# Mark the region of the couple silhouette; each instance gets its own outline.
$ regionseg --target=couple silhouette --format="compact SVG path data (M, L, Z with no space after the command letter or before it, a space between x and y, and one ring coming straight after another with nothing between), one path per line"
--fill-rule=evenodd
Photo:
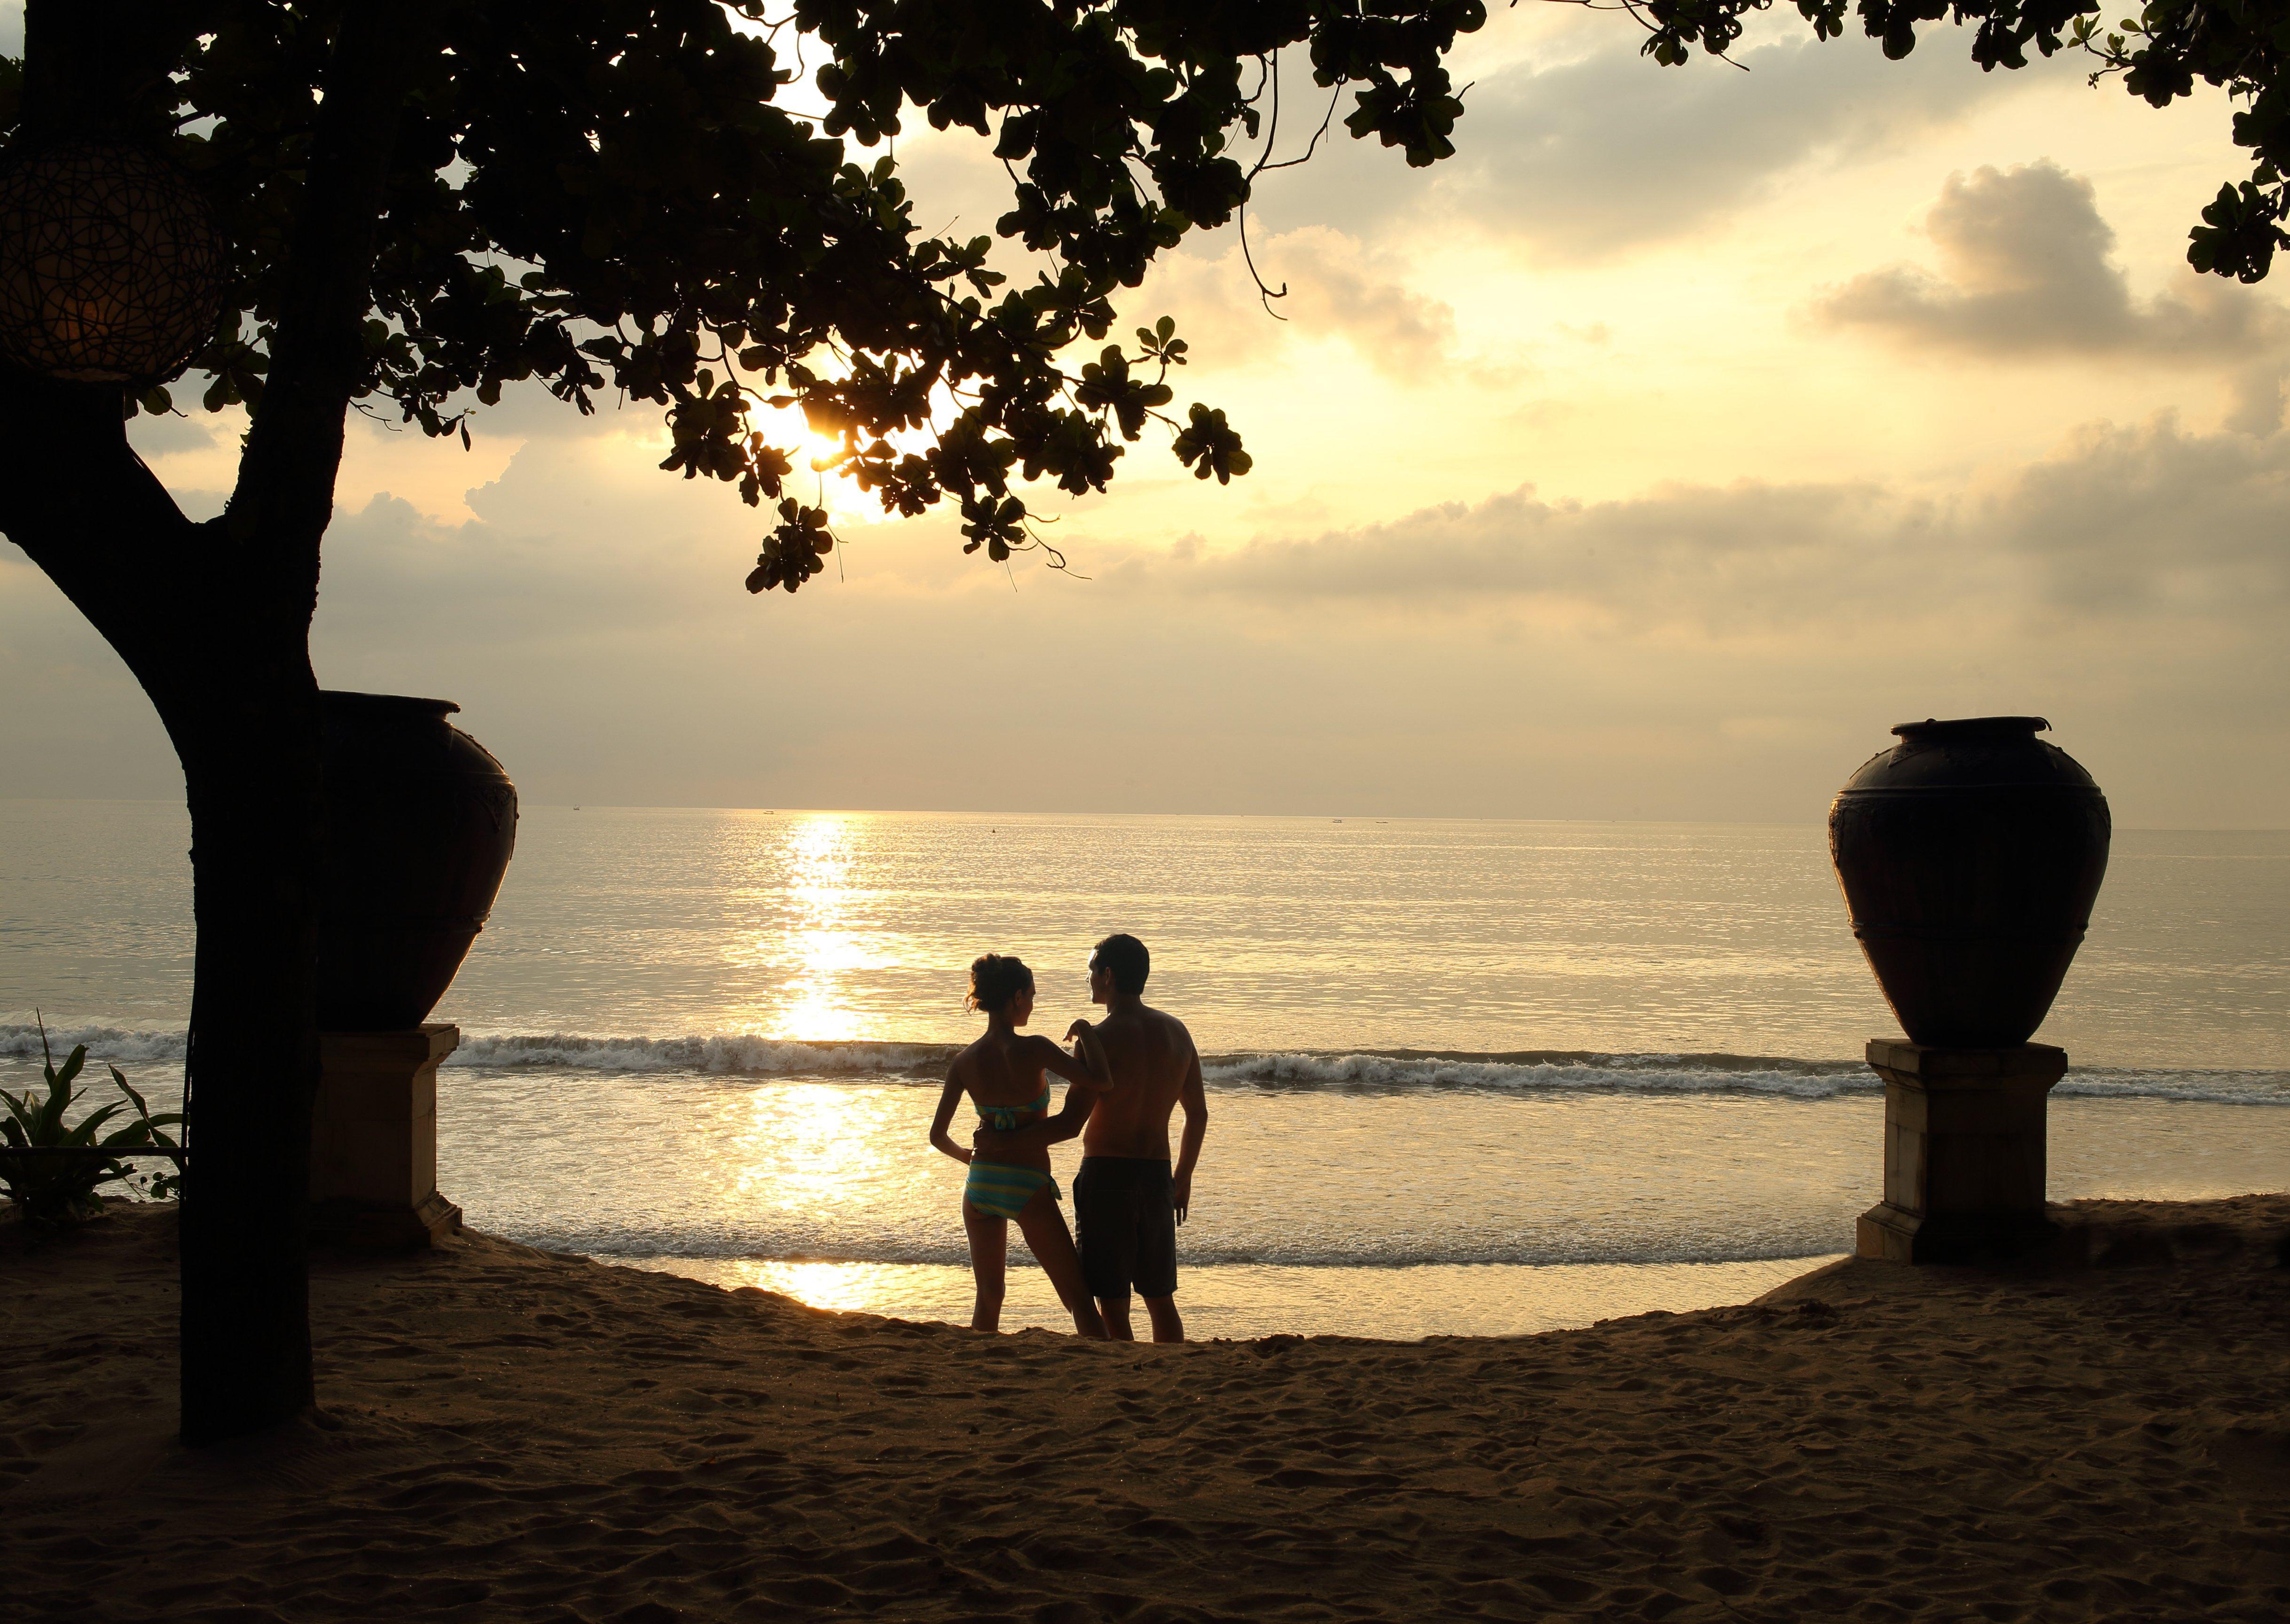
M1065 1032L1072 1049L1022 1030L1033 1015L1037 986L1032 971L1015 956L989 953L973 964L967 1005L987 1016L987 1029L953 1060L930 1132L931 1145L969 1167L962 1207L977 1291L972 1328L997 1332L1005 1293L1008 1225L1014 1220L1083 1337L1133 1340L1131 1295L1143 1297L1155 1341L1182 1341L1185 1331L1176 1304L1175 1228L1185 1220L1207 1121L1199 1056L1183 1023L1142 1002L1150 954L1134 936L1115 933L1096 945L1087 965L1092 1001L1106 1012L1099 1020L1075 1020ZM1073 1183L1076 1235L1067 1229L1049 1148L1079 1135L1084 1156ZM949 1129L965 1093L981 1117L970 1148L954 1143ZM1182 1107L1181 1147L1173 1166L1169 1136L1172 1116ZM1052 1074L1069 1083L1061 1109L1051 1112Z

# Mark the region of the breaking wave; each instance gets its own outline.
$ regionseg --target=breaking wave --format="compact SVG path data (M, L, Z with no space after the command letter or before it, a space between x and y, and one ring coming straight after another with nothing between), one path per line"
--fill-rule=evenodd
M46 1043L59 1064L78 1044L89 1048L89 1065L98 1067L108 1063L124 1068L156 1062L180 1066L185 1052L184 1034L178 1030L148 1030L101 1026L65 1028L51 1025L46 1031ZM0 1023L0 1060L40 1060L43 1052L40 1030L36 1024Z
M1813 1060L1718 1053L1616 1053L1563 1051L1482 1052L1384 1050L1348 1052L1268 1051L1213 1054L1204 1058L1204 1079L1213 1087L1373 1095L1444 1092L1507 1095L1746 1095L1811 1100L1877 1094L1881 1082L1859 1060ZM674 1036L467 1034L446 1066L494 1071L562 1070L619 1075L925 1082L941 1078L957 1044L869 1042L797 1042L739 1033ZM2290 1107L2290 1071L2247 1068L2073 1068L2054 1092L2062 1097L2145 1099ZM180 1065L185 1050L181 1032L92 1026L49 1029L49 1043L58 1057L84 1043L94 1065ZM37 1060L41 1043L34 1025L0 1023L0 1060Z
M467 1035L446 1065L501 1069L555 1068L630 1073L691 1073L729 1076L878 1078L942 1076L957 1045L783 1041L740 1033L661 1039L553 1034L521 1036Z

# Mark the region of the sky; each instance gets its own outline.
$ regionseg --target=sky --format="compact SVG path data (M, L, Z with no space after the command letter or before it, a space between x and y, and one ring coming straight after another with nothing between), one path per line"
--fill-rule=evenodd
M2245 175L2218 92L2158 112L2067 60L1983 76L1961 30L1935 27L1901 64L1857 35L1820 44L1796 16L1761 19L1729 63L1657 68L1626 15L1532 4L1496 12L1457 62L1469 90L1454 159L1429 172L1345 139L1264 181L1249 224L1260 268L1289 295L1267 315L1227 229L1189 241L1121 306L1125 328L1172 315L1192 348L1176 399L1224 407L1256 462L1228 488L1193 480L1154 436L1129 449L1111 493L1051 508L1070 573L964 556L953 516L879 523L854 492L827 484L846 545L798 596L744 592L763 525L728 487L660 473L666 429L648 405L582 420L536 392L476 417L471 451L353 417L312 643L323 685L449 697L534 804L1810 821L1895 723L1933 716L2040 714L2133 828L2289 825L2286 378L2290 349L2281 292L2197 276L2184 263L2186 231L2222 181ZM12 795L174 798L181 783L164 736L124 668L14 547L0 543L0 732ZM1004 180L973 138L917 122L896 150L925 226L990 231ZM196 518L219 511L243 422L228 417L137 420L130 438Z

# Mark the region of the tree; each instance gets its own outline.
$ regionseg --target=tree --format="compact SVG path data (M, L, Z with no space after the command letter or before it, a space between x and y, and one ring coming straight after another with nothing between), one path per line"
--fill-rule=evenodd
M389 411L441 437L523 380L584 413L605 390L661 406L674 433L669 469L723 481L775 518L747 586L796 590L834 544L821 514L789 493L793 465L765 414L791 407L841 445L835 463L893 512L957 505L966 547L998 560L1029 543L1028 481L1098 492L1152 419L1168 424L1180 461L1222 482L1248 468L1237 434L1205 404L1168 417L1185 346L1165 320L1114 344L1115 296L1189 232L1229 222L1277 140L1278 52L1303 49L1333 115L1424 165L1445 155L1460 106L1442 59L1485 15L1478 0L802 0L779 16L762 0L29 0L24 60L0 76L0 122L11 162L92 140L165 154L203 192L229 246L219 318L182 370L205 376L204 407L246 406L250 423L226 513L193 524L127 446L124 418L175 409L165 377L92 384L0 367L0 525L112 644L151 699L180 758L192 820L197 941L188 1076L196 1146L183 1209L181 1429L195 1443L271 1425L313 1403L303 1201L318 1058L314 1009L321 793L317 692L307 645L348 410ZM997 228L1056 268L1017 289L988 264L991 239L943 240L917 231L893 161L849 162L845 138L877 148L913 113L987 138L1012 176L1013 206ZM822 115L789 108L797 50L821 50Z
M2092 83L2119 76L2126 90L2159 108L2192 93L2198 79L2243 105L2232 116L2232 139L2254 156L2250 178L2223 185L2190 234L2189 261L2197 271L2255 283L2266 276L2276 248L2290 244L2290 4L2282 0L2155 0L2113 31L2104 28L2101 0L1860 0L1856 9L1868 36L1880 40L1886 57L1900 60L1916 48L1918 25L1944 20L1976 26L1971 53L1984 71L2025 68L2030 44L2046 60L2066 47L2085 52L2098 61ZM1709 54L1722 55L1739 39L1747 13L1766 10L1774 0L1619 0L1647 29L1644 52L1663 65L1683 65L1697 43ZM1838 37L1845 28L1846 0L1794 0L1822 40Z

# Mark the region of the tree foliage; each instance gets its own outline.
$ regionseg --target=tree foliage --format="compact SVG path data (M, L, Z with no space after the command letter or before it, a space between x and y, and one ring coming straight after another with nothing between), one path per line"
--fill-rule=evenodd
M2119 76L2126 90L2158 108L2193 93L2197 82L2222 89L2238 105L2232 119L2232 140L2253 155L2249 178L2223 185L2190 234L2188 260L2197 270L2255 283L2266 276L2276 249L2290 242L2290 0L2158 0L2109 29L2102 0L1858 0L1857 12L1867 36L1880 40L1886 57L1899 60L1916 48L1918 26L1945 21L1975 28L1971 54L1984 70L2024 68L2030 45L2044 59L2072 48L2098 59L2093 82ZM1721 56L1740 38L1746 15L1767 9L1773 0L1621 0L1648 28L1644 51L1663 65L1682 65L1696 45ZM1821 39L1835 38L1846 28L1846 0L1793 0Z
M1029 542L1028 481L1077 494L1104 489L1126 446L1162 421L1180 460L1204 479L1245 472L1249 459L1222 413L1196 404L1181 422L1165 413L1187 347L1166 320L1071 367L1069 352L1115 330L1114 296L1189 231L1230 222L1276 138L1278 54L1307 51L1315 84L1355 103L1346 124L1425 164L1445 156L1461 105L1441 60L1458 36L1485 20L1480 0L565 0L409 7L403 26L428 31L399 116L355 398L435 436L468 435L469 413L528 379L585 413L607 392L663 407L673 441L664 468L727 483L778 515L748 586L796 590L833 544L820 510L796 500L797 434L758 408L793 408L839 448L829 462L893 514L957 503L968 546L998 560ZM173 37L148 41L137 116L205 186L236 249L233 284L212 340L192 360L208 411L260 400L284 299L295 209L344 1L218 0L175 8ZM988 265L992 239L922 232L891 153L853 163L846 148L889 144L917 109L933 127L975 130L1011 173L1013 205L997 227L1049 263L1024 287ZM172 392L153 386L129 410L171 410Z

